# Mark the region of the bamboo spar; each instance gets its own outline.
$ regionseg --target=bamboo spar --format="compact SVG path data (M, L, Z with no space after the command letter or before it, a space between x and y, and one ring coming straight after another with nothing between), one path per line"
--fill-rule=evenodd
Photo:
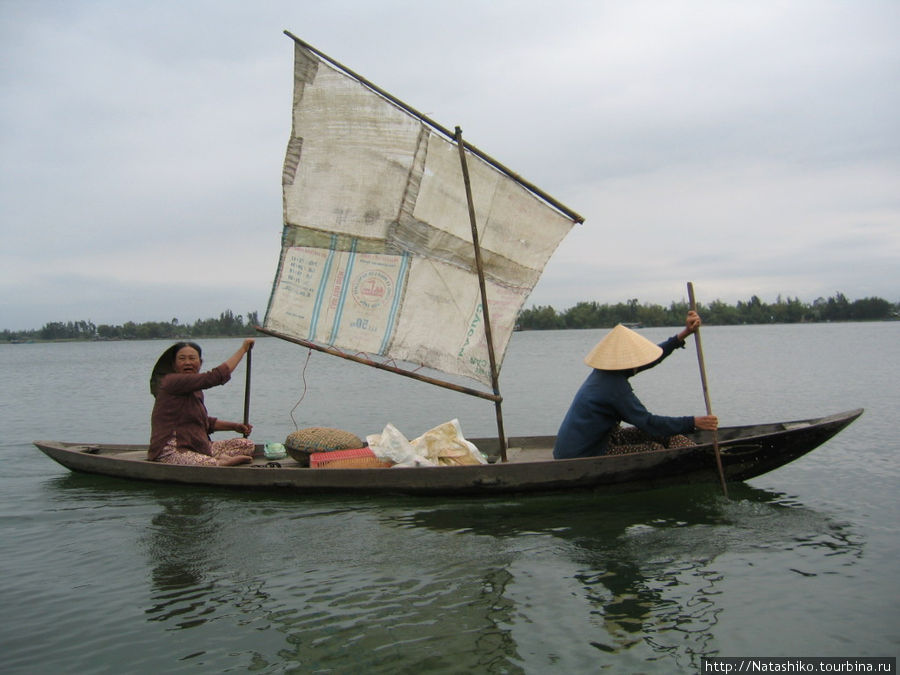
M299 338L294 337L259 326L254 329L261 333L347 360L389 372L422 382L472 396L494 401L499 399L498 395L448 382L397 367L355 354L346 353L337 349Z
M705 404L707 415L712 415L710 399L708 389L706 373L699 328L694 333L695 343L697 351L698 361ZM724 497L728 497L727 489L718 442L718 433L716 429L713 433L713 446L717 468ZM692 281L688 282L687 287L689 299L690 309L696 311L696 305Z
M459 150L461 165L465 187L470 221L476 266L478 274L484 321L485 335L487 343L493 391L496 397L495 406L501 461L507 462L507 444L503 424L498 372L494 348L484 273L472 192L461 129L458 125L455 129L455 138Z

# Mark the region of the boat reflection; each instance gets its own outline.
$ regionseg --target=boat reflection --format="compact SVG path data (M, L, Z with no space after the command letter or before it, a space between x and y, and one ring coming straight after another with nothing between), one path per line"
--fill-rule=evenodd
M69 498L94 503L139 503L146 517L139 543L146 558L149 595L141 608L147 621L168 631L171 660L201 659L206 667L391 672L413 669L454 672L541 672L551 666L561 672L591 672L609 664L619 672L678 671L698 667L700 656L714 654L722 638L721 619L730 607L725 596L753 570L782 580L835 572L843 574L862 555L863 543L852 527L783 494L738 484L730 486L731 500L722 498L716 484L609 497L590 494L532 496L499 500L441 500L402 497L356 498L271 496L219 490L132 486L133 490L109 489L109 479L72 476L56 484Z
M699 667L699 656L716 653L714 637L722 607L721 598L724 578L779 555L790 561L812 557L811 569L843 566L861 556L863 544L849 526L805 506L786 495L736 483L730 500L722 498L716 485L655 491L651 500L644 494L615 496L554 496L486 503L473 501L427 505L390 518L393 527L425 528L454 536L476 536L513 542L522 555L513 556L502 570L492 569L484 575L484 585L499 591L490 603L492 607L508 607L496 627L504 626L515 646L530 645L532 653L559 653L559 663L574 669L590 666L589 644L595 655L614 655L619 666L623 657L631 656L637 663L664 658L677 668ZM789 571L802 576L814 573L790 566ZM577 636L571 633L572 624L585 627ZM566 635L555 629L555 625L568 626Z

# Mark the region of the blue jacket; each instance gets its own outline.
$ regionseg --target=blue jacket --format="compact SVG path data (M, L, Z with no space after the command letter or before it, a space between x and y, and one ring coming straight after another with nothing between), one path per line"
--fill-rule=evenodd
M659 345L663 350L662 355L655 361L638 369L612 371L593 369L576 394L559 429L553 454L555 459L562 459L602 455L606 452L610 434L622 420L655 437L664 437L692 431L694 427L694 416L669 417L650 414L634 393L628 378L633 374L656 366L677 348L684 347L684 343L674 336Z

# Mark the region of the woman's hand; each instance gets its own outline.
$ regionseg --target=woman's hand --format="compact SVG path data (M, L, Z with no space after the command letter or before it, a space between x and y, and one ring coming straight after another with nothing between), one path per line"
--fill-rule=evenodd
M683 343L689 335L695 332L700 328L701 320L696 311L690 310L687 314L685 321L685 327L676 337Z
M690 310L687 314L685 322L685 329L688 334L691 334L700 328L701 323L701 319L695 310Z
M694 425L695 429L713 431L718 428L718 420L716 416L710 415L708 416L700 416L694 417Z
M244 355L248 353L255 343L254 338L246 338L238 349L225 363L229 367L229 372L233 373L239 363L243 359Z
M249 435L253 428L252 424L246 423L229 421L225 420L217 419L214 427L214 431L234 431L242 434Z

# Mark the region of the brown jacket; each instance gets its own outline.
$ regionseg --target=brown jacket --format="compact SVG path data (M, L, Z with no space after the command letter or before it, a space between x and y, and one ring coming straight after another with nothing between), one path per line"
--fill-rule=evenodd
M191 450L204 454L210 455L210 440L209 435L214 429L216 418L209 416L204 401L203 390L226 383L231 375L227 365L223 363L208 372L195 374L168 374L160 381L151 417L151 438L148 453L148 460L156 460L173 435L180 450Z

